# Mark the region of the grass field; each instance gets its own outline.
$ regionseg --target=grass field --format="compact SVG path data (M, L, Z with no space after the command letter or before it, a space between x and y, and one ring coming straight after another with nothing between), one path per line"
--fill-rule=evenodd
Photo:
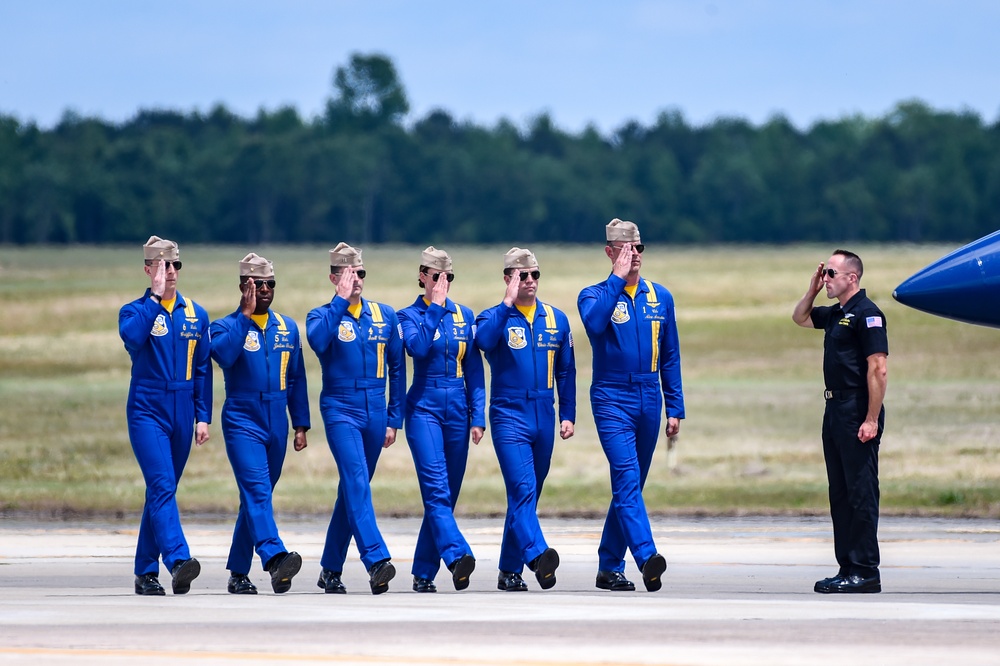
M661 443L645 492L649 510L661 513L827 513L826 486L819 436L822 409L822 333L795 327L789 316L817 263L833 249L819 246L690 248L652 247L645 252L645 275L670 287L678 306L687 412L682 426L678 469L669 471ZM124 410L130 364L117 333L117 310L148 287L138 248L0 248L0 510L9 513L131 515L141 510L144 486L127 438ZM884 513L1000 516L1000 444L997 440L1000 400L1000 332L932 317L899 306L891 299L891 288L953 246L875 246L854 248L867 263L863 286L887 314L890 348L887 429L880 453ZM603 514L610 499L607 468L589 411L590 351L574 304L580 288L603 279L610 268L599 247L533 246L543 272L539 296L568 313L575 332L580 396L576 437L558 444L539 510L549 514ZM238 305L237 262L250 248L274 260L277 276L276 309L303 324L308 311L331 297L326 247L182 247L181 292L204 305L214 319L229 313ZM282 513L325 514L332 508L337 477L316 404L320 386L318 361L306 350L314 426L305 452L289 452L275 502ZM180 502L184 512L233 513L239 501L217 421L224 397L221 371L216 370L215 421L210 442L193 452L181 485ZM477 312L502 299L501 258L507 247L448 247L457 268L451 295ZM419 247L373 247L366 250L366 296L401 308L415 300ZM410 455L403 437L382 456L373 486L378 511L385 514L419 514L420 500ZM488 438L472 451L459 511L465 514L502 513L505 500L499 470Z

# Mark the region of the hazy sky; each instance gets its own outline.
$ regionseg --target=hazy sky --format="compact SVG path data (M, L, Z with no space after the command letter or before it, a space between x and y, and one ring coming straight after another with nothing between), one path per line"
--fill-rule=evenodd
M542 110L550 113L559 127L576 132L591 123L607 133L631 118L648 125L665 108L678 108L691 123L703 124L719 116L742 116L758 124L779 111L803 128L816 121L852 114L885 115L900 100L918 98L940 110L972 109L992 123L1000 111L1000 2L993 0L467 0L0 0L0 112L49 127L68 109L114 121L126 120L142 107L208 111L217 101L243 116L292 104L308 119L319 113L332 90L332 73L355 52L382 52L393 59L410 98L412 121L436 108L489 127L503 116L521 125Z

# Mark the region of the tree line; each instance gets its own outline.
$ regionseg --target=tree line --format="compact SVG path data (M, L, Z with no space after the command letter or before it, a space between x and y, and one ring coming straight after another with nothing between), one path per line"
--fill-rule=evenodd
M738 118L721 118L700 127L689 124L678 110L663 111L651 126L629 121L607 136L590 127L576 134L562 131L543 113L521 128L504 119L491 128L460 121L438 109L407 126L408 99L391 60L379 54L356 54L335 72L332 94L322 115L307 120L290 106L243 119L219 104L208 113L144 110L120 125L68 112L49 130L0 113L0 244L141 242L152 232L183 241L246 244L298 242L412 243L583 242L602 241L600 227L614 216L638 222L645 241L696 243L760 243L870 241L957 241L974 239L1000 228L1000 121L988 125L974 112L939 112L918 101L903 101L882 118L855 116L819 122L802 131L779 115L758 126Z

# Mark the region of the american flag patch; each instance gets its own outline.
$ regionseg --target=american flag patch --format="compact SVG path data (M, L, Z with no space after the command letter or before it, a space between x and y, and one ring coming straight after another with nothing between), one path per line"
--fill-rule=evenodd
M871 316L866 318L866 322L867 328L882 327L883 325L882 317L878 316Z

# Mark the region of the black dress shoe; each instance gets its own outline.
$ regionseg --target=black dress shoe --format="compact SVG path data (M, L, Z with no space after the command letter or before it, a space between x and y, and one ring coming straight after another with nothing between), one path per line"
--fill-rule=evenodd
M412 588L414 592L423 593L436 593L437 589L433 580L414 576Z
M258 592L256 587L246 574L238 573L232 573L228 581L227 590L230 594L249 595L256 595Z
M664 557L658 553L650 557L643 566L641 570L644 584L648 592L658 591L662 586L662 582L661 577L667 568L667 564Z
M851 575L840 579L830 583L828 589L830 593L881 593L880 577L877 574L867 578L857 575Z
M615 591L635 591L635 585L625 577L622 572L614 571L599 571L596 578L596 587L600 589Z
M299 572L302 562L301 556L295 551L281 554L275 556L269 561L267 569L270 574L272 587L273 591L278 594L286 592L291 588L291 579Z
M476 562L475 558L470 554L465 554L450 564L448 568L452 575L453 583L456 590L463 590L469 587L470 582L469 577L475 568Z
M552 588L556 583L556 579L555 572L560 563L558 553L552 548L548 548L528 564L529 569L533 571L540 586L543 590Z
M347 590L341 579L342 572L330 570L323 568L317 583L318 588L324 589L325 593L342 594L346 594Z
M186 560L180 560L175 563L171 570L172 578L172 587L173 593L178 595L185 594L190 590L191 583L200 573L201 568L199 563L194 557Z
M376 563L369 569L370 585L371 591L374 596L388 591L388 584L395 575L396 571L389 558Z
M166 592L158 580L157 574L153 573L148 573L135 577L135 594L147 596L164 596Z
M842 574L839 573L835 576L826 578L816 582L814 586L814 591L818 593L830 593L830 585L840 581L846 577Z
M502 591L513 592L527 591L528 588L520 573L499 571L497 588Z

